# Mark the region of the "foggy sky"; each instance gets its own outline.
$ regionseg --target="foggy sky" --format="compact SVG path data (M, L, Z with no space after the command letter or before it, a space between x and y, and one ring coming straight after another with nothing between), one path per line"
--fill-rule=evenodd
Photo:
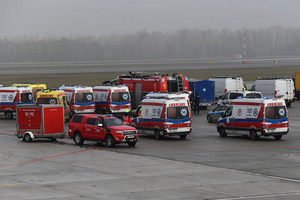
M52 36L97 36L115 33L119 34L134 33L144 30L149 32L158 31L162 32L196 28L205 30L210 29L215 29L220 30L225 27L233 30L247 28L255 29L258 28L267 28L271 26L300 27L299 17L300 19L300 0L0 0L0 37L2 38L6 36L11 37L22 35L32 36L37 35L41 37Z

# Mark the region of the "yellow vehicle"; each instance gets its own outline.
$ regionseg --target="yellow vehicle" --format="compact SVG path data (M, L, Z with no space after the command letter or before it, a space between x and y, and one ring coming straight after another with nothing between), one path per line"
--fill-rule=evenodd
M38 83L31 83L24 82L20 83L16 83L11 86L26 86L31 88L33 95L35 101L36 99L36 95L38 91L47 89L46 84Z
M49 89L47 90L42 90L37 92L36 99L37 104L53 104L51 105L59 104L64 105L64 117L67 122L70 118L70 111L69 106L65 92L63 90L55 89Z

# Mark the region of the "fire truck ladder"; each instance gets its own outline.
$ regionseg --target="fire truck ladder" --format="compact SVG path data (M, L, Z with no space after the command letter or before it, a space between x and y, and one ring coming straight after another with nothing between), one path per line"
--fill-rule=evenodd
M178 88L178 92L183 92L184 90L184 86L182 76L178 76L177 78L176 76Z

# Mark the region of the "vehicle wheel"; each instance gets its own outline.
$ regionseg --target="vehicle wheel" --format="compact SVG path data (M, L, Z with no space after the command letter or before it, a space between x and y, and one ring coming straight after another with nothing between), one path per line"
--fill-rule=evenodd
M210 123L212 123L212 119L210 115L207 115L207 121Z
M282 135L276 135L278 136L274 136L275 140L280 140L282 137Z
M115 142L112 136L110 135L109 134L106 138L106 145L111 148L115 146Z
M250 133L250 138L254 141L258 139L258 136L255 130L251 130Z
M291 102L287 102L286 105L288 107L292 106L291 105Z
M76 145L82 145L84 142L84 140L81 134L79 133L75 133L74 139L73 139Z
M26 133L23 138L23 141L27 142L31 142L32 140L32 139L29 133Z
M155 129L154 134L156 140L160 140L161 138L160 131L157 129Z
M8 119L12 119L13 117L13 113L10 111L6 111L5 113L5 117Z
M136 142L130 142L129 141L128 146L133 147L136 145Z
M226 137L227 135L225 129L222 127L219 128L219 133L220 137Z
M186 139L187 135L180 135L180 139L183 139L181 140Z

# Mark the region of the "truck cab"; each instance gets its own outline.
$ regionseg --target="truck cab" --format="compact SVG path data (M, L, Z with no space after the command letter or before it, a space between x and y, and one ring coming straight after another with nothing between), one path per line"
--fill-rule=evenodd
M110 115L85 114L84 114L77 114L72 117L69 123L68 128L68 132L69 136L73 139L76 145L82 145L86 139L87 140L98 141L105 142L108 147L113 147L117 144L122 143L127 143L131 147L135 146L138 139L138 134L136 128L128 125L125 125L122 121L117 118Z

